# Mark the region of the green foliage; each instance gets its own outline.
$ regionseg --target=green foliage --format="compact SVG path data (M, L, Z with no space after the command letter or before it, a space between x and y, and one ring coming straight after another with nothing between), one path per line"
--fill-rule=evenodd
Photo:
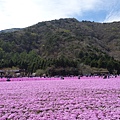
M44 72L50 75L61 74L59 75L75 74L79 74L80 67L78 66L82 63L91 67L102 68L108 69L112 74L116 70L120 74L120 50L119 46L120 34L119 35L120 29L120 22L103 24L87 21L80 22L75 19L61 19L57 20L42 22L30 27L16 31L3 33L0 33L0 68L16 67L21 69L25 69L27 72L32 73L37 71L35 70L41 70L41 74L44 70Z
M35 74L36 72L36 76L42 76L46 73L43 69L39 69L37 70L36 70Z

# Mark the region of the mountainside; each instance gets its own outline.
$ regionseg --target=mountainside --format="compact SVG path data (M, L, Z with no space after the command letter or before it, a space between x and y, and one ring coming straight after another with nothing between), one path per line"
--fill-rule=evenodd
M86 64L92 67L98 67L98 63L101 57L101 59L106 57L106 59L108 58L119 64L120 58L120 22L106 23L97 23L88 21L84 21L80 22L73 18L69 18L65 19L62 19L43 22L41 22L37 24L17 31L11 32L4 32L0 33L0 49L1 55L3 52L12 54L17 53L21 53L26 52L27 54L31 51L33 51L42 58L45 59L58 59L65 56L68 59L74 60L78 62ZM92 60L98 61L92 65L88 63L92 61L95 62ZM100 67L104 68L104 65ZM1 57L2 61L3 57Z
M1 30L0 33L4 33L13 32L21 30L21 28L13 28L11 29Z

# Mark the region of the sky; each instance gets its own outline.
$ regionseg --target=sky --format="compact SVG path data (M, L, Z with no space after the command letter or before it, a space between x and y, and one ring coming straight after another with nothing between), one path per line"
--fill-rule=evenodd
M67 18L75 18L80 21L84 20L97 22L101 22L101 23L105 22L109 22L120 21L120 0L0 0L0 30L8 29L13 28L24 28L38 23L38 22L54 20L54 19Z

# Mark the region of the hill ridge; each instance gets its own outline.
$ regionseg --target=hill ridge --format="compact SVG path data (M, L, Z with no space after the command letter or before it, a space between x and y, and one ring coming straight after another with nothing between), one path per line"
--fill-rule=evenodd
M32 26L27 27L17 31L10 32L4 33L0 33L0 44L1 54L3 53L2 52L7 54L10 53L14 55L16 53L20 54L24 53L28 54L32 51L43 59L55 59L59 60L65 58L68 63L68 59L69 60L80 64L78 66L82 63L91 67L103 68L108 69L108 67L104 64L108 64L108 62L114 62L114 66L117 70L118 72L118 68L116 68L116 63L118 66L120 59L120 22L106 23L99 23L88 21L82 21L80 22L74 18L65 18L67 19L63 19L48 21L40 22ZM6 59L4 55L0 58L2 59ZM101 60L101 64L103 65L98 65ZM54 67L55 67L55 65L51 63ZM75 67L74 65L71 67ZM51 66L50 64L49 67Z

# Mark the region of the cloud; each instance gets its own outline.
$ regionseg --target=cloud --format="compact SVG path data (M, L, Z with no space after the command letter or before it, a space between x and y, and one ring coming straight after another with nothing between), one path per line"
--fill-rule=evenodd
M0 14L1 18L0 23L0 29L14 27L25 27L36 23L37 22L49 20L62 18L71 17L72 17L76 15L82 16L83 12L85 11L92 10L97 3L97 1L95 0L0 0Z
M109 8L108 13L104 21L105 22L111 22L116 21L120 21L120 6L119 8L120 4L120 1L118 0L113 0L115 1L112 0L111 3L111 5L109 5L110 10Z
M18 0L4 0L3 4L2 2L2 8L0 5L0 12L1 10L0 14L1 18L0 23L0 29L3 28L8 29L6 28L19 27L23 27L28 25L32 23L32 22L36 22L35 20L36 18L37 20L36 15L37 14L33 13L37 11L35 5L27 0L23 0L25 1L21 0L17 1Z
M119 18L117 18L118 13L112 12L111 11L115 5L120 1L118 0L110 0L108 3L108 0L0 0L0 29L17 28L17 27L20 28L29 26L37 23L38 22L45 21L62 18L75 17L77 16L77 18L82 19L82 15L83 17L86 12L90 13L88 12L92 11L94 13L94 11L98 11L102 10L106 12L107 14L106 19L103 21L109 21L115 19L115 20ZM93 15L93 21L94 19L94 14Z
M111 12L105 17L107 18L103 21L106 22L111 22L116 21L120 21L120 12Z
M76 14L82 15L82 13L83 11L93 9L95 4L97 3L96 0L47 0L47 2L44 0L38 1L40 0L36 0L33 2L37 3L36 5L38 8L41 15L40 19L44 20L45 19L49 20L50 19L58 19L62 17L67 17L74 16Z

